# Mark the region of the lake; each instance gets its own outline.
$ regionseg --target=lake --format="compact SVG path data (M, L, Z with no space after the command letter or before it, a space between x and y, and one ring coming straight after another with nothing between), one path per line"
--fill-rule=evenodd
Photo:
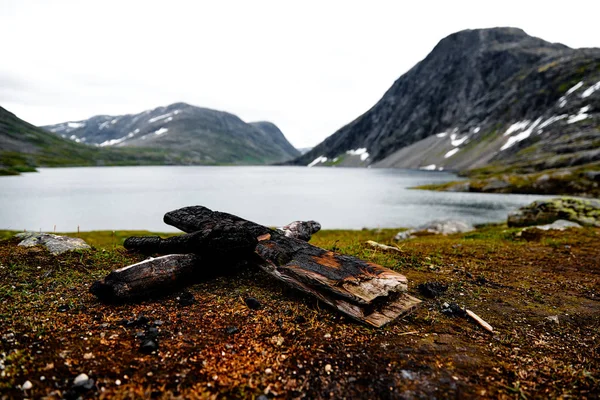
M0 229L25 230L60 231L119 230L142 229L165 232L178 230L163 223L162 219L165 212L188 205L203 205L215 210L231 213L270 226L282 226L294 220L318 220L325 229L351 229L387 227L413 227L435 219L446 218L462 219L472 223L494 222L505 220L508 212L545 196L434 192L406 189L412 186L456 180L456 176L451 173L390 169L311 168L258 166L254 167L170 166L144 167L42 168L40 172L0 178Z

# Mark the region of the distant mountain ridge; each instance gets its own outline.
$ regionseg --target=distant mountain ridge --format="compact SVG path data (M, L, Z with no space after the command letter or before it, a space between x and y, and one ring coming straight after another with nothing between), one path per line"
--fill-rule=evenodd
M396 81L377 104L365 113L330 136L310 151L291 162L298 165L336 165L465 170L496 164L509 165L531 170L583 164L600 161L600 49L571 49L566 46L535 38L516 28L493 28L457 32L441 40L429 55Z
M67 122L41 127L46 130L60 136L77 142L104 147L138 147L167 149L174 152L185 152L188 163L197 164L265 164L285 161L300 155L275 125L269 122L246 123L233 114L194 106L184 103L176 103L165 107L160 107L140 113L116 116L96 116L86 120Z
M89 146L65 139L45 131L22 120L0 106L0 175L13 174L32 171L37 167L101 166L114 165L158 165L180 163L185 160L159 149L102 148Z

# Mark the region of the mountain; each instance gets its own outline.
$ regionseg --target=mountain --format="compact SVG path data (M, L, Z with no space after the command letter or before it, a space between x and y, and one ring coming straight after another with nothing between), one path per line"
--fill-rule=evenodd
M16 174L20 172L35 171L36 167L127 165L148 165L179 164L186 160L160 149L133 149L129 148L117 149L103 148L81 144L62 138L43 130L20 119L0 106L0 175Z
M149 149L108 149L84 145L62 138L43 130L20 119L0 106L0 175L11 174L17 174L21 172L35 171L36 167L100 166L117 165L149 165L178 164L182 160L163 150Z
M465 170L494 166L525 172L600 162L600 49L574 49L527 35L524 31L513 27L461 31L442 39L429 55L396 81L379 102L365 113L333 134L312 150L292 162L299 165L369 165L383 167Z
M282 133L274 124L267 122L246 123L233 114L189 105L184 103L177 103L164 107L160 107L137 114L114 116L96 116L87 120L75 121L41 127L51 132L79 143L83 143L105 147L139 147L168 150L175 153L185 152L188 163L197 164L264 164L285 161L296 157L300 154L287 140Z

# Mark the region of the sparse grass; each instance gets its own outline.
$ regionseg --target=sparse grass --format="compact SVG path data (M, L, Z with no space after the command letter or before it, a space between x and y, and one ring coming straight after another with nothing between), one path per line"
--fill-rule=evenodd
M0 361L4 366L0 391L9 398L25 395L18 387L28 380L34 384L27 397L68 398L72 379L83 371L95 380L96 387L85 396L103 398L254 398L266 392L279 398L403 398L407 392L422 398L593 398L600 390L600 269L600 229L589 228L559 232L543 232L528 241L516 235L517 230L490 223L473 232L445 237L426 236L400 243L391 240L399 229L318 232L310 243L383 265L408 276L410 293L425 300L416 312L378 330L355 323L314 299L297 292L257 270L247 270L232 276L224 276L191 285L188 289L197 300L190 306L179 306L176 293L134 304L101 304L88 291L89 285L114 269L142 260L142 256L125 251L120 245L125 237L149 232L83 232L78 235L94 246L92 250L52 256L40 248L18 248L9 231L0 231L0 321ZM158 353L140 354L138 334L151 326L128 327L122 323L141 314L153 321L160 320ZM448 317L440 312L440 304L453 301L476 312L496 329L492 336L467 319ZM437 299L422 298L416 288L418 284L434 281L446 284L449 290ZM366 239L399 246L401 253L387 253L365 246ZM264 306L262 310L249 310L242 299L255 296ZM231 336L224 331L227 326L237 326L240 332ZM557 315L559 324L545 318ZM205 265L212 270L221 266Z

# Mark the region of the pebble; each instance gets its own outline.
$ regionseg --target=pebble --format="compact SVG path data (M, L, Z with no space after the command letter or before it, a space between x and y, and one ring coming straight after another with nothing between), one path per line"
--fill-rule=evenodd
M251 297L249 297L244 300L244 301L248 307L249 308L253 310L258 310L262 308L262 304L256 299Z
M442 306L441 312L446 315L448 316L455 317L461 317L465 318L467 315L466 311L459 306L458 304L454 303L450 303L450 304L446 302Z
M117 379L115 382L116 385L119 386L121 385L121 380Z
M326 364L328 365L325 365L325 372L330 373L332 370L332 366L330 364Z
M33 386L33 384L28 380L22 385L22 389L24 390L28 390L32 388Z
M226 333L230 335L235 334L239 332L239 329L237 327L233 326L230 326L226 328Z
M195 298L193 294L187 291L182 293L178 298L177 296L177 300L180 306L187 306L191 305L195 302Z
M80 385L88 381L89 379L88 375L84 373L83 373L79 375L74 379L73 384L76 386Z
M269 400L269 399L266 395L262 394L260 395L257 397L256 396L256 400Z
M156 341L151 339L149 339L143 341L140 346L140 351L141 351L145 353L151 353L154 351L158 350L158 345Z
M60 305L57 309L58 312L67 312L70 308L70 306L66 304L62 305Z
M93 388L94 386L94 380L89 378L85 373L82 373L75 378L73 382L73 388L79 390L89 390Z
M422 295L429 298L433 298L438 297L444 294L448 290L448 286L442 283L433 281L435 282L429 282L423 283L417 286L417 288Z
M266 368L265 371L266 374L272 374L272 369L270 368Z
M330 333L326 333L324 336L324 338L328 339L331 338L331 334Z

